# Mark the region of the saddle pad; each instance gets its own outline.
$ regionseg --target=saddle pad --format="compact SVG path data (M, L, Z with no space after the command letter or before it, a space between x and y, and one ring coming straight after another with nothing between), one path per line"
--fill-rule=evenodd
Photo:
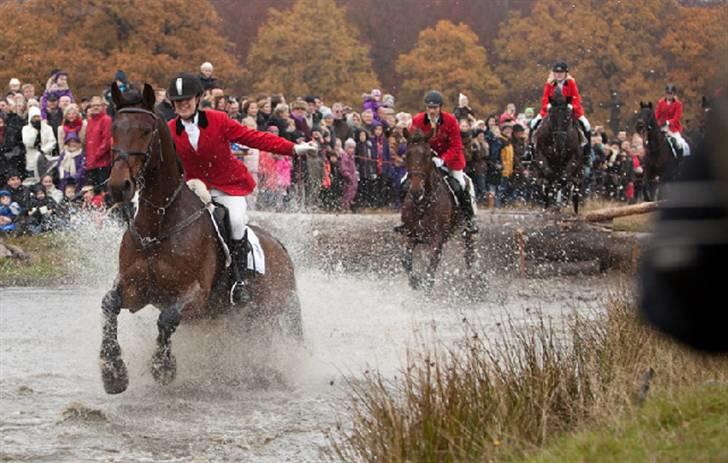
M260 274L265 274L265 257L263 249L259 239L251 227L246 227L247 240L250 245L250 250L247 257L247 266L249 270L252 270Z

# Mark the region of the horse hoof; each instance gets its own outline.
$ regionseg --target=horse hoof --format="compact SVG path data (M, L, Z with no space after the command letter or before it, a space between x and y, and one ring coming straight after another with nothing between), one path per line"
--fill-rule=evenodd
M164 350L157 350L152 359L151 371L155 381L163 385L166 385L170 383L175 379L176 373L176 358L166 349Z
M101 367L102 380L105 392L108 394L118 394L123 392L127 389L129 381L127 369L122 359L119 356L118 358L107 360L102 360Z

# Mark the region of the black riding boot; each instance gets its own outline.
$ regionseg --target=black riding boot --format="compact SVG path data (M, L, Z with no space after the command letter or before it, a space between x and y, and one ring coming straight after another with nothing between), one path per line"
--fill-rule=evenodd
M479 232L479 229L474 219L475 215L474 205L469 191L467 187L458 191L461 210L463 211L465 218L465 227L464 229L467 234L475 234Z
M234 281L230 291L230 300L231 304L238 305L246 304L251 300L251 296L248 285L244 278L247 266L248 245L247 238L239 240L232 240L230 252L231 252L231 268Z
M589 166L591 162L591 156L592 152L591 145L591 132L584 130L584 134L586 138L586 143L583 149L583 158L584 166Z

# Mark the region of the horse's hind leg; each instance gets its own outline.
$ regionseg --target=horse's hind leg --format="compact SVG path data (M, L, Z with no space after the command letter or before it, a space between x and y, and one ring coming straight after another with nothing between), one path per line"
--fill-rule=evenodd
M468 232L463 235L464 253L465 258L466 266L468 270L472 270L474 262L476 257L475 253L474 236Z
M116 287L106 293L102 301L102 312L104 319L104 323L102 331L102 341L100 353L102 379L105 391L110 394L117 394L125 391L128 385L128 372L121 356L121 349L117 339L118 318L122 305L121 295Z
M157 349L152 358L151 372L156 381L164 385L168 384L176 377L176 360L174 356L171 352L171 335L176 331L181 319L181 307L178 303L162 310L159 316L157 323L158 328Z

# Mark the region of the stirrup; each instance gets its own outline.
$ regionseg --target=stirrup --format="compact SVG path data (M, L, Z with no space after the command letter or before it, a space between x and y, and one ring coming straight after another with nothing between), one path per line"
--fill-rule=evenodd
M230 305L241 305L249 303L251 301L252 297L248 289L246 282L241 280L242 281L235 281L232 286L230 290Z
M404 234L407 232L407 228L405 224L400 224L393 227L393 231L396 233Z

